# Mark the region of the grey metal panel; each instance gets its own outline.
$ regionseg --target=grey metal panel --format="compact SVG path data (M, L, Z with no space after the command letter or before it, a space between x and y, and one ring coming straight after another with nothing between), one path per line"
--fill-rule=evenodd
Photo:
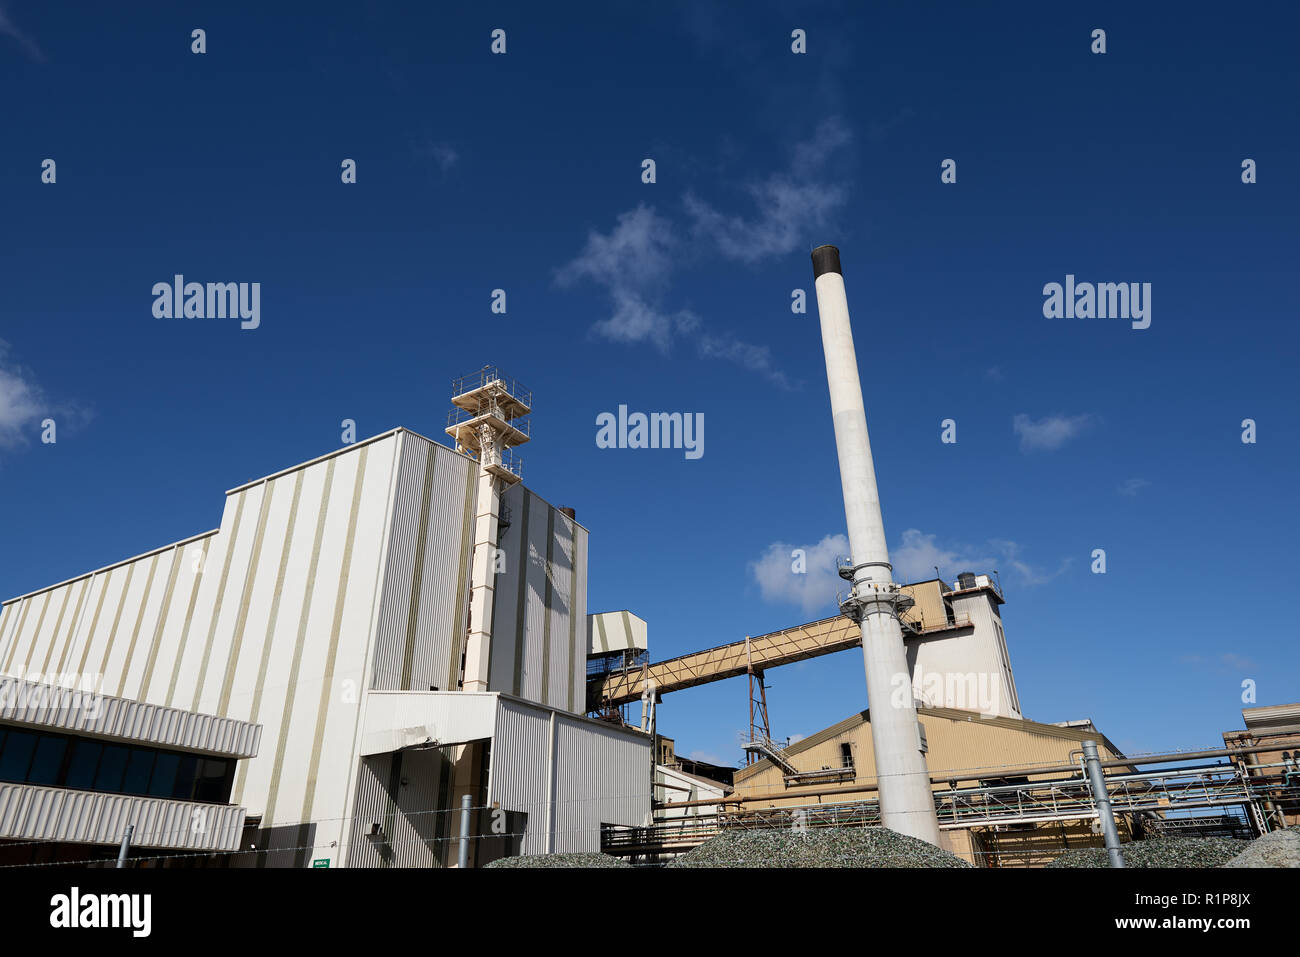
M442 749L397 752L361 758L346 862L348 867L421 867L440 866L445 859L445 851L437 839L439 819L448 812L439 806L439 783L447 758ZM375 825L380 826L377 835L371 832Z
M0 676L0 721L57 729L85 735L101 736L232 757L252 757L257 754L261 730L260 725L223 717L202 714L104 695Z
M522 573L525 577L523 619L523 668L520 685L520 696L532 701L542 701L545 693L542 681L544 667L543 646L544 642L545 614L547 531L549 506L538 496L528 491L530 516L526 546L521 551Z
M582 714L586 709L586 662L589 645L587 630L587 575L588 531L574 522L574 585L570 613L571 645L572 695L568 710Z
M547 692L544 702L550 706L566 710L570 710L572 633L570 629L574 554L572 536L573 523L555 508L552 512L553 531L550 545L548 625L547 633L549 658Z
M648 736L634 736L589 721L561 715L557 723L555 778L554 848L556 852L594 852L600 849L599 835L601 823L629 825L642 825L650 809L650 748Z
M133 845L140 847L210 851L236 851L246 811L243 807L182 802L150 798L14 784L0 783L0 839L100 844L118 844L127 825L134 824Z
M523 567L520 560L525 525L528 515L523 505L526 489L519 483L505 491L501 499L503 506L510 511L511 522L499 539L499 546L504 556L503 569L495 575L493 596L494 606L492 614L492 639L490 648L489 690L518 694L516 663L520 637L517 621L520 596L520 578Z
M548 713L501 699L496 720L497 728L491 751L491 787L488 804L498 803L504 810L526 812L528 821L521 849L522 854L538 854L546 852L549 783L547 754L549 750L550 722Z

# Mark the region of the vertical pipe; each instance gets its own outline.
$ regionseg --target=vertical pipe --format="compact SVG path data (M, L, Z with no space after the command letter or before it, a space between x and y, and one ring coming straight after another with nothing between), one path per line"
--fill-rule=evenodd
M134 829L134 825L127 825L123 835L116 864L117 869L125 868L131 839Z
M471 794L462 795L461 804L460 831L458 857L458 869L468 869L471 806L472 802Z
M897 605L901 593L892 578L842 272L837 248L820 246L811 253L853 570L853 589L841 610L859 624L862 636L871 732L883 826L938 846L939 831L914 702Z
M1081 743L1094 800L1099 814L1111 868L1122 868L1126 866L1120 850L1120 844L1116 825L1101 766L1096 741L1088 740Z

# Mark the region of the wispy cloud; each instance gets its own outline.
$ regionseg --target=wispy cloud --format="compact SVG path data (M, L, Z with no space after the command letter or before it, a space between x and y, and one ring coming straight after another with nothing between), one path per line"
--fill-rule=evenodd
M18 42L32 59L38 62L44 62L45 57L40 48L30 36L17 27L4 8L0 6L0 36L9 36Z
M688 309L669 310L660 305L682 243L671 222L652 207L641 205L618 216L615 226L607 233L590 230L584 247L575 258L556 272L556 283L569 287L584 279L604 287L612 303L612 313L591 326L593 336L624 344L645 343L667 355L676 341L683 339L694 343L701 358L726 360L758 373L783 388L792 388L789 379L776 365L769 348L740 340L729 332L707 332L700 317Z
M909 528L902 535L900 544L892 548L890 555L896 582L905 583L934 579L936 565L945 581L951 581L962 570L988 574L996 569L1020 585L1033 586L1044 584L1064 573L1073 562L1064 558L1053 571L1024 559L1021 544L1007 540L991 540L980 546L940 541L936 535ZM782 541L772 543L748 566L764 601L796 605L808 615L834 610L836 593L846 591L848 586L838 575L836 559L849 554L849 544L845 534L826 535L817 543L798 545Z
M900 545L891 550L891 561L895 570L895 579L901 582L912 582L933 578L936 565L945 581L964 571L987 573L995 569L1012 573L1018 583L1029 586L1044 584L1064 573L1072 563L1069 558L1063 559L1052 572L1023 558L1023 546L1013 541L1001 539L991 540L980 546L940 541L937 535L916 529L908 529L903 532Z
M1059 414L1036 420L1025 414L1017 414L1012 421L1013 430L1019 438L1021 451L1049 451L1058 449L1095 424L1095 416L1087 413L1071 416Z
M821 122L812 138L795 145L789 169L745 185L755 211L749 216L725 213L693 193L686 194L685 206L696 236L711 243L725 256L751 265L770 257L784 255L811 245L814 232L825 228L833 216L847 201L847 188L824 177L823 170L831 155L851 141L851 132L841 119L833 117Z
M1135 497L1140 490L1151 485L1150 481L1140 478L1130 478L1116 488L1119 494L1131 497Z
M1258 665L1253 659L1230 652L1212 656L1205 656L1198 654L1184 655L1179 658L1181 663L1210 670L1222 674L1236 674L1253 672L1258 669Z
M426 133L423 138L411 148L411 154L418 160L431 162L441 172L446 173L460 160L460 153L448 143L434 140L432 136Z
M48 401L31 372L12 361L9 355L10 349L7 343L0 339L0 448L11 449L27 442L28 433L48 410Z
M591 326L594 336L625 344L646 344L666 355L679 339L693 343L700 358L727 361L758 374L785 390L797 387L779 367L770 347L745 341L729 331L711 328L691 309L665 306L671 279L680 265L695 261L703 245L725 257L750 265L812 245L815 230L822 228L847 199L846 187L829 181L823 172L829 158L852 139L848 127L838 117L824 121L809 139L793 144L787 169L746 185L754 209L749 216L727 214L692 192L683 199L689 227L681 228L667 216L644 203L619 215L608 233L592 229L577 257L556 271L556 283L569 287L584 279L606 288L613 310Z

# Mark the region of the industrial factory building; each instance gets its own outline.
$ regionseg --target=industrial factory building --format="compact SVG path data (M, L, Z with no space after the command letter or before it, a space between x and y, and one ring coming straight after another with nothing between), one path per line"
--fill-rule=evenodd
M522 484L508 450L526 441L531 394L490 368L456 383L449 428L456 450L400 428L229 490L218 528L4 602L0 617L0 672L50 688L81 687L167 722L235 722L238 745L159 736L152 716L142 726L76 727L74 733L231 759L231 781L211 811L226 823L233 807L241 828L224 823L205 850L246 852L222 860L232 866L438 865L455 862L461 798L471 798L475 854L598 850L601 824L641 824L649 813L650 740L640 732L585 718L587 537L571 511L554 507ZM0 786L0 842L29 842L52 833L69 842L102 845L122 837L109 823L84 824L99 811L72 794L81 778L59 778L70 793L58 810L31 798L32 785ZM171 846L142 826L133 843L141 854ZM24 718L3 710L0 723L13 736Z

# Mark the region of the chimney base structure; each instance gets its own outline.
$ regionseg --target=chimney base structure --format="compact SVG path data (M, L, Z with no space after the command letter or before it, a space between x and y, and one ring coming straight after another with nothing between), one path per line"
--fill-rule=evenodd
M840 574L853 584L850 593L841 600L841 612L859 624L862 636L871 733L883 826L938 846L939 832L921 733L898 613L911 602L893 581L885 536L838 248L824 244L811 252L851 555Z

